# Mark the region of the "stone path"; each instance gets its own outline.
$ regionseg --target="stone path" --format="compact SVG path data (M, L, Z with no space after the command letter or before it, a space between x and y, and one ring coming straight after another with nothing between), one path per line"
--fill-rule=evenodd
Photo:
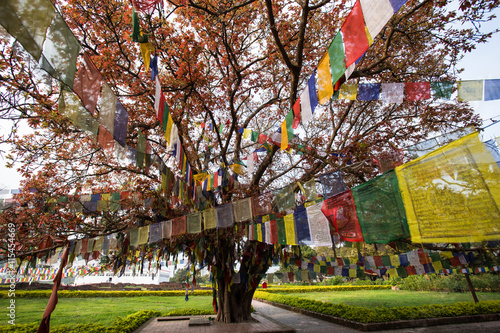
M217 323L213 322L207 323L206 316L191 317L193 326L189 325L190 321L190 317L176 317L152 318L138 328L134 333L157 333L164 332L175 333L179 332L196 333L200 332L205 333L225 333L258 332L281 333L302 332L309 333L316 332L355 333L360 331L340 325L283 309L269 304L253 300L252 304L256 312L252 315L256 321L250 323L230 324ZM480 333L484 332L493 333L500 333L500 321L493 321L477 323L450 325L378 331L380 333L470 333Z

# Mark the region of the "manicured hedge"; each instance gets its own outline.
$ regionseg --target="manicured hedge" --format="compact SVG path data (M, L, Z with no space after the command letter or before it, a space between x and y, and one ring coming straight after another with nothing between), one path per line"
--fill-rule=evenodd
M185 290L152 291L101 291L97 290L85 291L59 290L58 293L58 297L67 298L81 298L104 297L127 297L150 296L185 296ZM25 291L19 290L15 292L15 296L21 298L49 298L52 290L39 290ZM212 296L212 290L194 290L194 296ZM8 291L0 291L0 298L8 298ZM191 291L189 291L189 295L191 295Z
M161 315L159 311L143 310L123 318L118 317L109 328L101 324L80 324L72 326L68 325L63 325L52 327L50 329L51 333L64 333L68 332L75 333L128 333L132 332L136 329L143 323L152 317L156 317ZM0 326L0 332L24 332L29 333L37 331L39 323L16 325Z
M318 292L341 291L371 290L384 290L391 289L391 285L338 285L334 286L298 286L276 287L271 287L266 289L265 291L271 293L295 293Z
M387 307L370 308L316 301L297 297L282 295L276 295L269 292L261 291L256 291L254 295L255 298L283 304L294 307L362 323L388 322L392 321L461 316L481 314L489 314L500 313L500 301L482 301L478 303L470 302L460 302L450 305L428 305L420 306L385 308Z

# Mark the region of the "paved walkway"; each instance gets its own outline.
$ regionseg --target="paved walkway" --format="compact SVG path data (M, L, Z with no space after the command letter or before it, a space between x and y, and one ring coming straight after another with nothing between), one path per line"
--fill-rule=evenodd
M157 333L164 332L175 333L179 332L196 333L200 332L209 333L269 332L276 333L280 332L284 333L294 332L316 332L355 333L360 331L340 325L283 309L269 304L253 300L252 305L256 311L253 315L255 321L250 323L230 324L217 323L213 322L203 326L189 326L189 317L165 318L152 318L138 328L134 333ZM465 324L449 325L379 331L376 332L383 333L454 333L458 332L463 333L479 333L483 332L494 333L500 333L500 321ZM197 317L190 322L193 323L197 320L203 322L202 317Z

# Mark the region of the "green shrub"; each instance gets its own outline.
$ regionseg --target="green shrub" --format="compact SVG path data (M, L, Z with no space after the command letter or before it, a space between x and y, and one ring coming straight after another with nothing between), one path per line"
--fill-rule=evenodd
M205 315L215 315L215 313L213 310L193 309L176 309L166 313L165 317L166 316L186 316Z
M397 307L389 308L385 307L371 308L362 307L343 304L336 304L283 295L277 295L269 292L257 291L254 296L259 299L262 299L295 307L332 316L346 319L363 323L386 322L402 320L420 319L458 316L478 314L500 313L500 301L483 301L478 303L470 302L460 302L450 305L427 305L416 307Z
M281 293L314 292L342 291L367 290L380 290L391 289L391 285L383 285L385 286L377 285L361 285L357 286L353 285L348 285L326 286L317 285L315 286L298 286L276 287L268 288L266 291L270 293Z
M99 324L80 324L72 326L68 325L61 325L49 328L51 333L64 333L68 332L75 333L128 333L132 332L143 323L152 317L156 317L161 315L159 311L146 310L142 310L123 318L117 317L114 323L109 327ZM28 324L18 325L0 326L0 332L14 332L31 333L37 331L39 324L35 322Z
M61 290L58 293L58 297L63 298L82 298L105 297L127 297L150 296L185 296L185 290L148 291L147 290L141 291L105 291L99 290L83 291ZM21 290L16 291L15 296L21 298L49 298L52 291L50 290L40 290L26 291ZM212 290L194 290L194 296L212 296ZM7 291L0 291L0 298L8 298L8 294Z
M397 278L389 279L389 282L393 285L398 285L401 290L424 291L436 291L459 292L468 292L469 288L464 275L462 274L452 274L447 276L434 274L430 274L426 275L415 275L409 276L403 279ZM491 273L486 273L484 274L478 274L470 275L471 282L477 291L488 292L500 292L500 275Z

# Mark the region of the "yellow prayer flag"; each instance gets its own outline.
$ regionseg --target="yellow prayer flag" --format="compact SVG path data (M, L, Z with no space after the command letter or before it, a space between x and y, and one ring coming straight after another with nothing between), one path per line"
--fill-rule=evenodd
M373 39L369 31L367 26L365 26L365 31L370 47L373 43Z
M392 268L388 270L387 273L387 275L388 273L390 277L397 277L398 275L397 270L396 268Z
M355 278L357 276L356 273L356 269L349 269L349 277Z
M145 70L146 71L148 71L150 64L150 59L151 51L153 48L152 44L149 42L145 43L139 43L140 47L141 54L143 59Z
M166 140L170 145L171 142L171 136L172 130L173 120L171 116L171 114L169 111L168 117L167 124L164 136ZM167 110L163 111L166 112L166 111Z
M339 95L339 99L356 100L357 94L358 85L356 84L343 84L340 88Z
M284 150L288 148L288 144L289 140L288 135L286 123L286 120L282 122L281 127L281 147L280 145L281 150Z
M262 217L262 222L270 222L270 215L265 215L263 216Z
M390 256L391 265L397 267L401 266L400 265L400 260L398 255L394 255Z
M320 273L321 269L320 265L316 264L314 266L314 272Z
M294 220L293 214L291 214L284 216L285 232L286 233L287 245L297 245L296 242L296 238Z
M233 171L239 175L243 175L245 174L245 170L244 170L242 165L240 164L234 163L236 164L231 164L230 167Z
M432 264L436 272L439 271L443 270L443 267L441 261L436 261L438 262L432 262Z
M259 223L257 225L257 241L262 242L262 225L263 224Z
M477 131L436 150L396 168L396 173L405 209L412 241L416 243L464 243L497 240L500 236L500 212L498 208L500 204L500 168L486 146L479 139Z
M326 53L318 65L317 72L318 78L317 83L318 81L318 99L320 104L324 104L329 101L333 94L333 87L331 74L330 69L330 63L328 53Z
M250 129L246 129L245 127L243 134L243 138L245 139L249 139L251 135L252 131Z

